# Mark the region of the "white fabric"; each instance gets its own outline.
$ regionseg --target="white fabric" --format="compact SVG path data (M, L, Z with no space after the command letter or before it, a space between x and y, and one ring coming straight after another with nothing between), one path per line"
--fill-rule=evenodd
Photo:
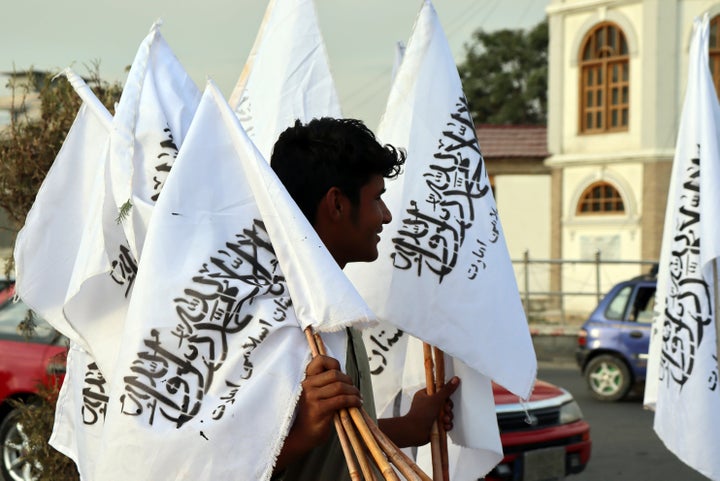
M79 344L87 346L86 342L65 318L63 308L77 258L82 254L81 242L89 226L98 220L97 206L102 204L102 180L106 162L111 116L80 77L67 69L66 75L84 101L58 154L41 186L23 227L18 235L14 252L16 275L16 293L25 303L62 333Z
M341 117L338 98L330 70L325 46L319 27L313 0L271 0L268 5L263 22L249 57L229 101L249 135L265 158L269 161L273 146L280 133L299 119L305 123L317 117Z
M53 447L75 461L81 480L93 479L92 474L98 451L108 402L107 383L96 363L89 354L73 342L71 342L66 363L67 371L56 404L56 411L50 443Z
M448 440L448 455L450 479L454 481L474 481L488 472L504 458L498 428L491 379L470 368L459 360L446 356L445 364L447 379L455 375L463 381L453 397L454 426ZM416 391L426 386L424 366L424 356L422 342L415 338L410 337L403 376L403 394L407 404ZM427 473L432 473L432 459L430 445L418 448L417 463Z
M656 314L652 331L644 405L655 409L654 428L667 447L684 462L710 479L720 480L720 429L720 390L718 386L716 293L717 274L712 271L720 252L717 215L720 210L720 111L708 63L709 22L706 14L703 20L696 19L690 51L687 87L672 170L659 267L656 297Z
M522 398L528 398L534 384L537 366L531 339L498 215L455 63L432 4L427 0L421 8L391 90L387 107L378 130L379 140L406 149L408 154L405 171L398 179L386 182L386 202L394 220L385 228L379 246L379 259L371 265L353 264L346 271L380 319L441 349L453 358L452 368L463 362L467 370L462 396L454 396L456 407L463 396L470 404L494 405L489 380L494 380ZM502 452L493 408L484 413L473 407L467 415L461 414L450 436L458 445L481 449L475 456L484 458L483 468L475 472L476 476L486 473L502 458ZM378 412L383 412L392 400L393 389L379 379L376 387ZM388 365L392 364L393 349L382 352ZM387 324L383 328L387 334L396 332ZM405 358L400 348L394 353ZM372 343L367 344L372 359Z
M82 351L83 363L69 362L67 375L74 392L68 387L58 401L54 429L49 443L75 460L83 478L92 472L97 435L102 428L102 418L91 425L79 414L88 407L86 393L94 387L83 384L90 376L99 375L106 383L114 368L130 296L137 269L137 256L125 234L133 236L134 245L141 247L150 213L199 101L199 93L159 33L157 23L139 48L113 119L101 105L107 130L102 137L87 140L86 145L90 147L109 138L115 154L105 153L101 170L94 180L93 195L85 198L83 208L91 212L79 240L78 254L72 269L62 310L83 343L71 349ZM123 192L125 188L132 188L132 201L131 216L122 224L118 222L119 210L112 191ZM69 72L68 77L86 102L100 104L81 79ZM87 369L94 362L96 372Z
M405 50L406 46L402 41L397 41L395 49L395 57L394 61L391 75L391 79L394 80L400 65L401 65Z
M132 204L129 218L122 223L132 252L136 259L140 259L146 230L153 207L185 136L200 98L200 92L180 63L160 33L160 23L156 22L140 46L132 65L116 110L111 150L111 172L114 198L118 208L130 200Z
M107 377L111 374L117 352L117 339L121 332L147 227L154 204L187 130L201 95L160 34L159 24L155 23L141 44L132 65L112 122L109 158L102 201L93 207L102 214L102 220L90 224L83 240L85 246L75 268L64 309L67 316L89 343L87 349ZM120 207L128 200L133 203L128 216L120 221Z
M104 173L107 165L108 149L112 117L81 78L68 68L64 73L84 103L66 139L41 188L19 236L15 251L17 279L16 289L18 296L57 329L71 339L66 378L58 401L54 429L49 443L75 461L82 476L87 472L86 463L92 461L91 454L79 460L78 449L88 450L93 448L97 430L102 428L102 419L89 422L83 415L83 382L88 379L86 366L95 362L86 350L92 348L101 353L114 352L124 313L117 315L114 310L125 289L111 281L120 295L108 295L103 301L106 332L79 330L75 318L67 318L63 308L76 282L90 269L110 280L111 267L106 257L103 242L103 199L105 195Z
M351 265L346 270L379 317L444 350L523 398L529 397L536 375L536 361L530 335L502 230L459 77L447 42L432 5L426 1L416 23L391 92L387 108L378 131L379 140L408 149L406 171L398 180L386 182L386 201L394 220L385 228L379 248L380 259L371 266Z
M309 350L293 308L317 317L314 326L331 330L368 320L368 310L347 280L348 294L333 280L342 273L316 238L316 234L245 134L230 107L214 85L209 83L152 217L131 301L116 373L112 377L107 418L94 480L218 479L267 480L290 424ZM325 274L306 276L298 273L317 269ZM337 309L326 309L322 304L336 303ZM290 271L298 284L291 289Z

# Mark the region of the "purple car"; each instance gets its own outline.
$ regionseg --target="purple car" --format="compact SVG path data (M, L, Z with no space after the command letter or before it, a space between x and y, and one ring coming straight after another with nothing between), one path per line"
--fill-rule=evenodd
M647 274L615 285L600 302L578 333L578 348L576 352L576 359L594 398L604 401L617 401L626 397L633 388L643 388L645 379L656 286L656 278L654 274Z

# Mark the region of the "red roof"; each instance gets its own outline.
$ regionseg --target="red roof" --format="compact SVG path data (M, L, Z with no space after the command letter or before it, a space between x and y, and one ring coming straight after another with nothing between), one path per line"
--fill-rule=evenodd
M546 126L510 125L477 125L476 130L481 151L484 158L546 158L550 156L547 147L547 130Z

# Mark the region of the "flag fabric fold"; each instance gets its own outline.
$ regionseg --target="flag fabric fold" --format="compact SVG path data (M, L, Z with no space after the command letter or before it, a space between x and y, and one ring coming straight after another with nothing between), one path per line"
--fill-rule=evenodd
M75 162L95 167L91 193L85 193L72 205L59 203L65 210L59 220L84 214L84 221L73 238L49 254L53 263L59 258L66 259L68 266L59 272L67 272L63 278L47 278L51 290L62 290L63 294L52 298L57 313L35 309L71 340L65 385L59 397L51 445L75 461L83 479L90 479L97 439L102 429L107 402L105 391L115 363L137 268L137 247L142 245L149 216L199 101L199 93L161 36L157 22L140 46L113 119L79 77L68 70L66 75L86 103L101 113L104 131L83 139L83 149L103 148L102 157L93 163L76 153ZM121 222L120 208L113 194L128 186L131 194L121 194L133 205L129 218ZM65 195L70 184L49 176L47 180ZM18 295L34 308L31 297L21 288ZM103 416L85 416L89 411L96 411ZM35 205L47 205L39 197ZM42 238L36 230L33 239ZM18 273L27 270L19 266Z
M88 228L99 221L98 205L102 205L103 179L107 156L112 117L81 78L69 69L65 69L65 75L73 86L83 102L60 150L39 190L35 200L18 235L14 251L16 278L16 294L30 307L54 326L60 332L80 345L87 346L87 342L67 320L63 312L63 308L78 257L84 255L82 242Z
M718 383L717 332L717 260L720 255L720 234L716 221L720 206L720 111L708 62L709 22L706 14L703 20L695 19L689 59L688 79L671 176L657 280L655 316L652 328L644 404L655 409L654 429L666 446L684 462L710 479L720 480L720 459L717 455L720 433L716 428L720 421L720 389Z
M107 382L96 362L89 353L71 340L66 361L66 372L56 404L56 412L49 444L75 462L81 480L86 481L94 479L92 475L97 457L108 403Z
M446 364L446 376L449 378L456 375L462 380L461 384L453 398L454 427L449 436L448 443L450 479L457 481L475 481L502 460L503 452L497 422L491 379L470 368L459 360L452 358ZM410 338L402 377L403 395L404 403L408 405L415 391L426 387L422 342L415 338ZM430 445L418 447L417 464L428 473L432 472L432 458Z
M15 253L17 278L16 294L30 307L71 340L65 379L59 397L50 444L76 462L81 476L86 480L87 464L92 462L94 445L103 421L89 414L90 408L102 413L102 406L93 406L99 398L92 398L92 389L82 385L84 380L90 382L91 370L101 377L89 349L114 351L118 330L96 337L80 328L64 313L64 307L73 284L87 265L98 264L109 268L103 243L102 223L105 182L112 117L81 77L67 68L63 73L83 102L76 119L40 189L16 243ZM122 325L110 322L109 327L119 329ZM117 297L109 297L105 305L112 304ZM87 455L80 461L79 448ZM122 317L113 319L120 322Z
M341 117L338 98L330 70L325 45L320 31L313 0L270 0L254 45L229 101L246 131L265 158L269 161L272 148L279 134L299 119L305 123L317 117Z
M529 398L535 379L537 365L530 335L497 210L459 76L446 38L431 2L424 1L395 77L378 133L379 140L407 150L406 170L399 178L386 183L386 203L393 216L378 247L379 259L371 265L354 264L346 267L346 271L382 323L365 337L373 371L378 412L385 412L397 391L397 373L391 363L423 368L422 355L403 352L404 336L411 335L440 348L452 359L448 372L465 373L459 394L454 397L493 407L491 379L523 398ZM476 457L483 459L482 470L472 474L476 476L488 471L503 457L493 408L485 412L456 401L454 412L458 421L449 435L457 445L476 448ZM405 379L404 386L411 389L418 386Z
M210 81L152 216L123 333L123 344L111 383L107 415L94 480L210 479L267 480L289 427L310 353L301 326L301 311L318 331L332 331L369 321L371 313L346 279L347 292L333 282L343 275L270 168L243 131L239 121L214 84ZM316 276L303 274L317 269Z
M122 222L131 251L136 260L140 258L146 230L153 207L158 197L191 122L201 94L160 33L161 22L157 21L151 28L150 32L142 42L132 63L114 119L114 129L111 148L111 173L113 194L118 210L129 201L132 205L127 219Z
M104 193L96 208L101 211L101 219L89 225L84 237L84 245L75 267L64 307L66 316L90 343L84 347L93 357L107 378L111 375L117 352L117 339L121 332L148 223L154 206L197 107L200 94L160 33L157 21L138 49L112 120L109 153L104 174ZM122 212L126 201L130 212Z

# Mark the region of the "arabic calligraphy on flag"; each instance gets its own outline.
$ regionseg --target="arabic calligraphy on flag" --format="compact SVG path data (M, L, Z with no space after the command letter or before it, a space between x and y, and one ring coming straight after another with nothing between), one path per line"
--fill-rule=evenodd
M701 344L714 336L714 332L707 332L714 328L711 286L707 283L702 274L700 254L701 241L699 228L700 216L700 159L701 145L696 155L686 163L686 169L681 172L682 177L675 215L675 224L676 230L669 247L669 285L665 295L660 365L660 381L682 388L696 372L698 350ZM708 380L707 388L711 391L716 391L718 382L717 362L711 372L700 375Z
M493 207L486 218L480 218L481 210L476 211L477 200L489 194L490 190L476 134L465 97L459 97L438 140L433 159L421 176L427 188L425 198L412 198L409 202L410 207L401 216L401 224L392 240L396 251L391 255L395 269L414 269L420 277L425 268L435 274L440 282L456 268L466 268L468 279L473 279L487 267L486 251L487 245L496 243L499 238L497 210ZM481 240L476 238L470 262L464 267L458 266L460 252L475 222L489 224L489 235Z

